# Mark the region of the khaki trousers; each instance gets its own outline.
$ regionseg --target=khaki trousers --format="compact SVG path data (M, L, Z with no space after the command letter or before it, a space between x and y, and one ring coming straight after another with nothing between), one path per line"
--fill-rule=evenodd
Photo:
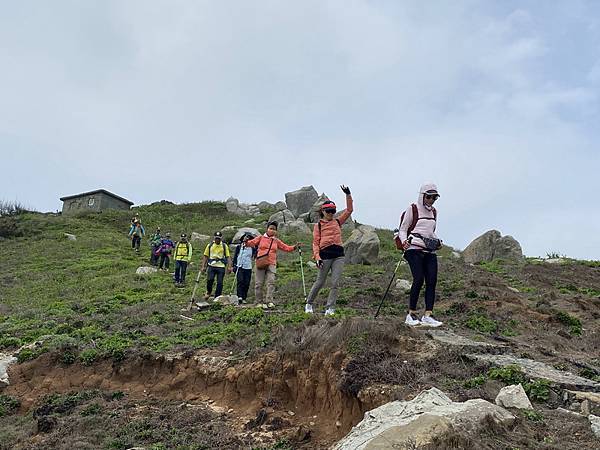
M256 303L265 303L265 300L263 294L263 287L266 281L266 303L272 302L273 302L273 298L275 289L275 282L276 266L271 265L266 269L255 269L255 291Z

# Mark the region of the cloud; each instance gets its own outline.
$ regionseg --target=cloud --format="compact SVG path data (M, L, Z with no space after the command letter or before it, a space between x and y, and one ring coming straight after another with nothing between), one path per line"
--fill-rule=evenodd
M41 190L12 172L0 182L0 191L43 209L59 208L59 196L102 186L141 203L158 200L191 201L239 196L243 201L279 200L285 192L310 183L333 196L342 182L351 185L356 197L356 216L361 221L391 228L425 179L437 181L444 194L440 204L440 231L449 243L461 246L488 228L502 228L522 241L526 252L544 254L543 239L553 243L564 229L548 220L544 232L529 233L536 218L560 216L581 190L592 190L598 168L597 145L598 98L592 46L597 35L587 2L579 3L566 14L562 7L539 9L472 1L427 3L418 2L316 1L300 2L146 2L58 3L31 10L26 4L9 5L0 19L0 39L11 44L0 48L0 98L0 146L13 167L25 167L45 189ZM584 251L573 243L561 251L590 257L600 255L600 243L593 240ZM581 59L555 38L557 28L579 44ZM562 59L588 68L582 72L566 71ZM585 223L581 231L592 236L591 224ZM586 205L594 215L599 207ZM175 177L184 167L186 176Z

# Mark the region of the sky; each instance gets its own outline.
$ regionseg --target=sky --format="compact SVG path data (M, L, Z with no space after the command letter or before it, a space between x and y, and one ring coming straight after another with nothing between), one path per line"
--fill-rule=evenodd
M439 188L437 233L449 245L462 249L474 238L492 228L516 238L530 257L556 253L578 258L600 259L600 203L597 198L600 182L600 1L394 1L390 0L216 1L15 1L0 0L0 154L1 158L0 199L20 202L39 211L61 210L60 197L103 187L140 205L164 199L179 203L235 197L246 203L284 200L284 193L310 184L342 204L341 183L352 187L356 220L383 228L395 228L401 212L416 200L420 184L433 181Z

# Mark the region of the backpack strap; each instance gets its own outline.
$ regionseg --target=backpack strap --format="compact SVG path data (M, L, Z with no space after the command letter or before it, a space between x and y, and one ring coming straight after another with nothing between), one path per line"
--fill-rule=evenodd
M407 236L410 235L416 226L419 219L418 211L418 207L414 202L412 205L411 203L412 213L412 221L407 231Z

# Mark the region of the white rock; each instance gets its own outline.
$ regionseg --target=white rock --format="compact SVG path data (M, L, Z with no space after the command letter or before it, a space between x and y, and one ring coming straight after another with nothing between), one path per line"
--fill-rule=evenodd
M219 303L225 305L239 305L239 300L236 294L232 295L223 295L219 296L214 299L214 303Z
M453 251L452 254L453 257L457 259L459 259L461 256L459 252Z
M410 281L403 279L398 279L395 286L397 290L408 291L410 291L412 284Z
M136 274L139 275L145 275L155 273L157 272L157 268L153 267L143 266L142 267L138 267L137 271L136 269Z
M564 264L568 262L565 258L548 258L550 259L545 259L544 262L551 264Z
M520 293L519 289L515 288L511 286L509 286L508 289L509 290L516 293Z
M306 264L307 267L314 269L316 268L316 263L312 261L308 261Z
M594 434L598 437L600 437L600 417L590 414L588 417L589 420L591 425L591 428Z
M408 439L413 439L418 446L428 443L434 438L453 428L458 431L473 430L477 428L485 416L490 415L496 422L507 423L512 422L515 418L511 413L504 409L482 399L473 399L462 403L458 402L453 402L442 392L435 387L422 392L411 401L396 401L388 403L365 413L364 419L351 430L349 434L334 446L333 450L362 450L367 449L400 448Z
M68 233L64 233L64 235L68 240L75 241L77 240L76 235Z
M532 405L525 392L521 384L508 386L501 389L495 400L496 404L505 408L528 409L533 409Z
M3 387L9 385L9 379L7 371L9 366L17 362L17 358L12 355L7 355L0 352L0 387Z

